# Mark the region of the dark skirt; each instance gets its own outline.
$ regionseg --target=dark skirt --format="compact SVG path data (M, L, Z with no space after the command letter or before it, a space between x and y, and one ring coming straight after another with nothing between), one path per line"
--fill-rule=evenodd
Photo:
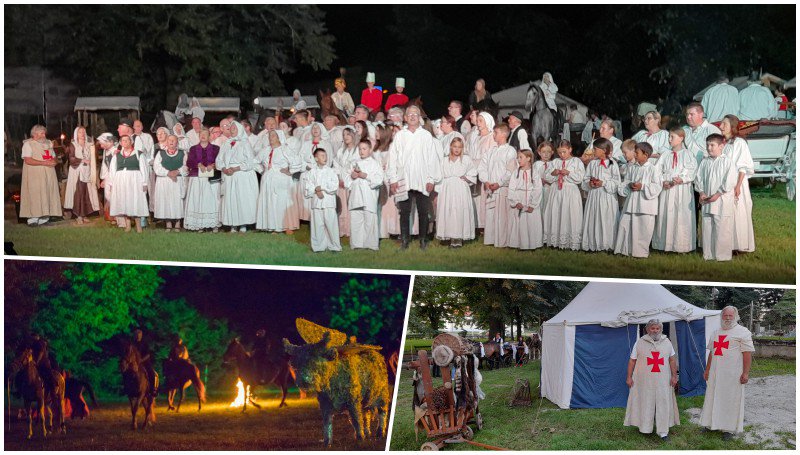
M76 184L72 213L76 216L85 217L97 212L97 211L93 209L88 190L88 183L79 181Z

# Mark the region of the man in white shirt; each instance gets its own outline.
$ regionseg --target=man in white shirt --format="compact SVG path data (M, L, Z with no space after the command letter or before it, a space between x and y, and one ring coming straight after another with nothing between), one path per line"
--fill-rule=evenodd
M200 143L199 134L203 126L202 121L199 117L193 117L191 123L192 128L186 134L186 138L190 147L191 147Z
M777 104L774 99L772 92L759 81L756 74L752 75L748 86L739 92L739 99L740 103L738 116L740 120L752 120L771 119L777 117Z
M706 118L711 122L716 122L721 120L726 115L737 115L739 111L740 98L739 97L739 91L734 87L728 84L728 80L727 76L721 75L718 80L717 84L707 90L702 99L702 105L706 114Z
M471 126L468 120L462 116L463 112L463 102L456 100L452 100L448 106L448 114L452 116L455 120L455 130L459 132L465 136L470 130Z
M413 200L417 208L420 236L420 245L423 250L427 247L429 222L432 211L431 195L435 184L442 180L442 170L438 152L438 144L431 134L420 125L420 109L414 105L406 108L405 119L408 126L396 134L390 148L390 155L387 172L390 184L391 194L395 196L400 215L401 249L408 249L410 233L410 217Z
M686 133L685 142L686 148L695 155L699 164L707 154L706 147L706 138L711 134L721 134L720 130L704 118L704 109L701 103L693 102L686 107L686 118L688 126L683 127Z

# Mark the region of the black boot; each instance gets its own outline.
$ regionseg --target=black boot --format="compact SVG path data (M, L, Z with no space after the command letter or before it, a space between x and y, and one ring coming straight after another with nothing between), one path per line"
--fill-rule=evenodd
M421 250L426 250L428 244L428 240L427 235L420 235L420 246Z
M407 250L409 246L409 237L406 233L406 235L401 235L401 250Z

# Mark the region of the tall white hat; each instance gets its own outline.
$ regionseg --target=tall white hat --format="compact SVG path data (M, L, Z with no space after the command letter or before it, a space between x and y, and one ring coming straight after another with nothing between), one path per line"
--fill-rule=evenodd
M402 77L398 77L396 78L395 87L401 87L405 88L405 79Z
M366 78L366 82L370 82L374 83L375 81L375 73L371 72L368 72Z

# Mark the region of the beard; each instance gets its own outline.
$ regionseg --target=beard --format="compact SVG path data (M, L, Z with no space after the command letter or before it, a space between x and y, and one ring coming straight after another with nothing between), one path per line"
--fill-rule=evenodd
M721 324L721 327L726 330L730 330L731 329L737 325L737 322L733 320L723 320Z
M649 337L654 341L659 341L661 337L661 332L654 334L648 334Z

